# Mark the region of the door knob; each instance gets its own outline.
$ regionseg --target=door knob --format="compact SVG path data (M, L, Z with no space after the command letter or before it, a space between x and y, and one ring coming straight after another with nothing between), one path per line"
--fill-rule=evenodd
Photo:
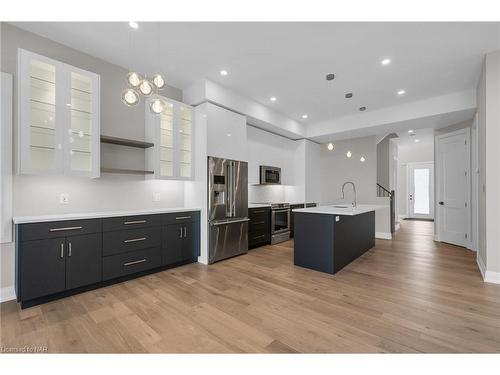
M444 205L444 202L443 201L439 201L438 204L440 205Z

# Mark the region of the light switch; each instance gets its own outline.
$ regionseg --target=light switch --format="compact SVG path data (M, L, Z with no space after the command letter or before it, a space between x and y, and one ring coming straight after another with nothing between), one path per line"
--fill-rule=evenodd
M339 222L340 220L340 216L336 216L335 219L336 222Z
M60 196L60 203L63 204L68 204L69 202L69 194L67 193L61 193Z
M159 202L161 199L161 194L158 192L154 192L152 198L153 202Z

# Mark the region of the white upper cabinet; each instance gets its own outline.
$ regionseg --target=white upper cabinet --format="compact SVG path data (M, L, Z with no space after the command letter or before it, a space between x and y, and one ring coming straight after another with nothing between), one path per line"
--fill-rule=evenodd
M194 113L192 107L183 103L167 98L162 98L166 104L165 110L159 115L153 114L149 107L150 101L146 101L146 141L154 144L154 146L146 150L146 169L154 171L153 178L160 179L191 180L194 176L193 149L194 123Z
M18 172L22 174L61 174L94 177L100 177L100 138L99 75L24 50L18 49L18 123L19 127L18 138Z

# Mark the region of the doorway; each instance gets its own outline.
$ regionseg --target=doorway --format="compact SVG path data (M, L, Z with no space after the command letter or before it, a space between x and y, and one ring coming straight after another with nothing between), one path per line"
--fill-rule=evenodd
M425 163L414 163L408 164L408 217L412 219L421 219L434 220L434 162L427 162Z
M437 240L466 247L469 241L470 215L470 134L469 129L463 129L457 131L441 135L436 137L437 189L436 189L438 205L437 206L437 224L436 228L437 236Z

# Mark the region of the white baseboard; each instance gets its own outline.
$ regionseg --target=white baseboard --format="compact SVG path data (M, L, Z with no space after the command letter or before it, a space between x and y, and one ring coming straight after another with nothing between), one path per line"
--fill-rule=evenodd
M480 271L483 278L484 282L498 284L500 284L500 272L497 272L486 270L486 267L483 261L479 255L479 253L477 253L477 255L476 260Z
M398 216L400 220L404 220L405 219L409 217L407 215L399 214Z
M392 235L391 233L379 232L375 232L375 238L380 239L392 240Z
M395 229L396 231L400 229L400 223L399 222L395 224Z
M10 286L8 287L4 287L0 289L0 303L16 299L15 291L14 286Z
M478 252L476 256L476 261L479 269L482 276L483 280L485 279L485 274L486 268L484 263L482 259L479 254Z

